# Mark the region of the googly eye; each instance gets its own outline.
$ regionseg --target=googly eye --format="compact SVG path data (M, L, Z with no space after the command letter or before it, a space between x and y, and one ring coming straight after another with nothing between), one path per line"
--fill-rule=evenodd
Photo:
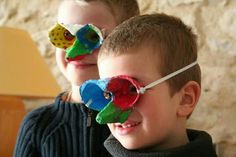
M110 92L106 91L103 93L105 99L109 100L109 98L110 100L112 96Z
M67 30L65 30L64 35L65 39L69 41L74 39L76 37L74 36Z

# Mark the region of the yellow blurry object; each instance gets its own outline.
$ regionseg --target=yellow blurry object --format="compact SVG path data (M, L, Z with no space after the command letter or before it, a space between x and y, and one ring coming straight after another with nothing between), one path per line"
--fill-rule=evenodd
M57 83L40 54L35 44L32 40L27 32L23 30L12 28L0 27L0 140L0 157L12 157L16 140L18 130L21 122L26 113L26 111L22 99L27 98L33 99L40 98L52 98L56 96L61 90Z
M50 30L49 34L49 38L52 44L57 47L60 48L66 49L71 46L72 46L75 40L75 36L70 33L66 28L59 24L57 24Z
M42 97L40 98L54 97L60 92L60 88L56 82L55 78L54 78L43 59L38 50L35 44L32 40L29 35L26 31L13 28L0 27L0 88L0 95L11 95L29 97Z

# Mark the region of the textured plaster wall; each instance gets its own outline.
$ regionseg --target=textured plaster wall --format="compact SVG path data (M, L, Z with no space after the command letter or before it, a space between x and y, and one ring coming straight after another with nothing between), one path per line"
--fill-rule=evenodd
M185 23L191 26L198 35L199 49L199 62L202 69L202 93L200 101L196 109L188 122L189 127L208 131L212 135L213 139L216 144L219 155L223 157L236 157L236 81L236 0L139 0L140 6L142 13L162 12L180 17ZM48 29L56 22L56 10L60 0L0 0L0 26L6 26L15 27L28 30L49 67L63 90L69 89L69 85L56 66L54 53L55 49L48 41L47 36ZM26 100L27 107L31 109L46 103L43 101L37 102Z

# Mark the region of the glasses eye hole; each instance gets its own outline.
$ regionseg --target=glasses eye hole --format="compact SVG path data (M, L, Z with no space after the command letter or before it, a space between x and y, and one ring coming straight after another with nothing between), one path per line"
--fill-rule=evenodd
M92 42L98 42L99 38L99 36L95 31L91 30L87 33L86 38Z
M105 91L103 94L105 99L109 100L109 98L110 100L112 96L110 92L109 91Z
M68 40L73 40L74 38L74 36L67 30L65 30L64 35L64 37Z
M129 94L137 94L137 90L135 86L131 84L128 88Z

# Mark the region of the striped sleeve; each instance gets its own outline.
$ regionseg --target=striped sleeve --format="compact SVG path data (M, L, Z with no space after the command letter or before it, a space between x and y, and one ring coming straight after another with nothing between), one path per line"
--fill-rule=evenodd
M27 115L25 117L22 123L21 124L18 134L16 143L14 151L14 157L36 157L41 155L38 153L35 143L36 143L34 139L35 133L35 129L37 124L37 120L39 117L41 109L38 109L31 112Z

